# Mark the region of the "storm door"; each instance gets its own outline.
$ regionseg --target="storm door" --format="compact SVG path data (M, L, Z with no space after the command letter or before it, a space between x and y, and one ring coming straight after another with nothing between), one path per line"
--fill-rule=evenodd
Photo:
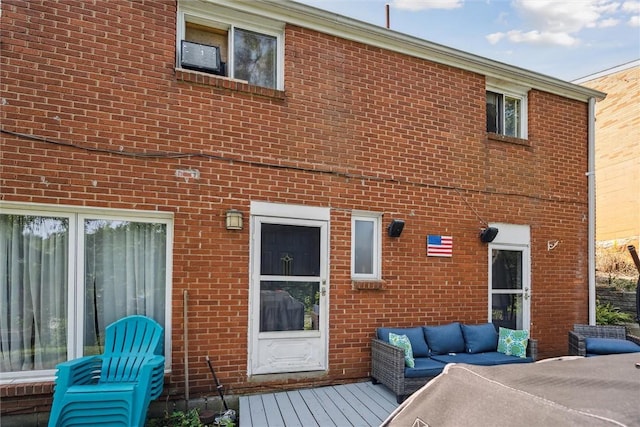
M326 369L327 353L326 325L327 313L326 305L327 289L326 279L327 263L327 222L316 220L254 216L252 226L253 243L252 255L250 355L249 374L281 373L320 370Z
M490 320L497 327L503 327L511 329L529 329L530 307L530 294L528 269L528 248L524 247L500 245L490 245L490 308L489 312Z

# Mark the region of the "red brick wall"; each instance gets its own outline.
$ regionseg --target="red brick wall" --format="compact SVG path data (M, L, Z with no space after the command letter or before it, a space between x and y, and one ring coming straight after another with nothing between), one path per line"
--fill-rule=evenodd
M212 382L203 357L210 354L222 382L230 392L243 393L274 385L247 381L249 226L239 233L224 230L223 213L232 207L243 211L247 219L251 200L331 207L329 373L322 381L333 382L367 377L370 369L370 341L377 326L487 321L487 247L477 238L481 224L470 206L488 221L531 225L532 336L538 338L542 357L566 352L566 332L573 323L587 321L587 105L535 90L529 93L529 140L524 144L489 139L485 131L485 78L479 75L292 26L286 26L285 92L266 90L174 70L176 3L168 1L123 2L31 1L4 0L3 4L1 57L2 129L37 135L70 145L56 145L2 134L1 200L174 212L172 373L167 380L166 392L176 395L184 393L183 291L189 291L189 337L191 396L212 395ZM350 277L350 212L353 208L383 212L385 225L394 217L407 220L401 239L382 238L384 290L354 290ZM425 257L425 238L428 233L454 235L454 257L447 259ZM137 152L205 153L212 156L142 159L86 149ZM199 169L201 178L188 181L175 177L175 169ZM21 404L3 399L16 392L14 385L2 389L3 409ZM546 251L549 238L562 241L555 251Z

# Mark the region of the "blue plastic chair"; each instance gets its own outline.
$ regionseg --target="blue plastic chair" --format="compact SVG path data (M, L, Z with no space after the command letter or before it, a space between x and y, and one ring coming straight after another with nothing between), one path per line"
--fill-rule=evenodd
M149 403L162 393L164 381L164 358L161 354L163 345L163 328L156 321L144 316L134 315L119 320L106 327L105 348L103 355L85 357L58 364L52 407L48 427L89 426L144 426Z

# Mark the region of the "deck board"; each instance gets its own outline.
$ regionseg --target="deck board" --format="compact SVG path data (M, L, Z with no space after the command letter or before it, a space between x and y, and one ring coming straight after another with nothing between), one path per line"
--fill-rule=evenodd
M295 411L301 427L314 426L317 422L311 410L299 392L295 391L287 393L287 395ZM290 425L293 426L297 425L292 419Z
M266 418L267 425L275 427L285 427L285 423L283 418L280 412L275 393L271 394L262 394L262 402L264 406L265 410Z
M300 416L294 407L292 403L289 395L285 392L280 392L275 394L276 402L283 420L289 420L288 425L292 427L304 427L304 425L300 419Z
M330 402L336 407L335 417L341 416L336 425L342 426L351 425L370 425L370 422L366 422L357 410L336 391L336 388L332 387L324 387L313 390L318 396L322 396L323 401L326 403Z
M379 426L398 405L394 395L382 385L374 385L369 382L357 383L297 390L240 397L239 423L240 427L308 427L315 426L322 427L329 426L344 427L349 426L358 427Z
M311 411L316 422L315 426L316 425L321 426L334 426L336 425L331 416L325 407L324 407L319 399L317 399L312 389L304 389L299 391L299 393L306 405Z
M379 419L384 419L396 408L389 408L382 405L373 398L364 390L359 389L356 384L349 384L342 388L341 388L344 392L343 396L348 399L351 398L356 399L373 414Z

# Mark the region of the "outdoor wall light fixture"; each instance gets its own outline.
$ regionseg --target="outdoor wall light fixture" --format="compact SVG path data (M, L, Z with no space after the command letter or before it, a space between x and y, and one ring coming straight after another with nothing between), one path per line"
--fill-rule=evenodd
M399 237L403 231L404 225L405 224L403 220L395 219L394 218L388 227L388 233L389 237Z
M487 243L489 243L493 241L498 233L498 228L492 227L488 227L486 228L481 230L480 234L480 238L482 242Z
M226 230L243 230L243 217L242 212L235 209L231 209L226 211Z

